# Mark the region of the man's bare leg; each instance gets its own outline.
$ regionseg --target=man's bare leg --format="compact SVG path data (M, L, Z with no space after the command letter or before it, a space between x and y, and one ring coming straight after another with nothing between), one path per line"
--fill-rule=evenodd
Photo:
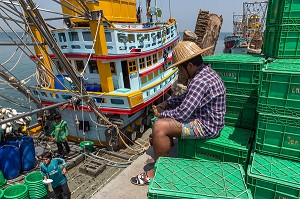
M169 118L162 118L164 119L160 119L155 122L152 130L153 138L154 158L155 162L159 157L167 157L170 150L170 138L175 137L179 137L181 136L182 128L182 124L179 122L173 119ZM151 169L151 170L147 172L147 174L149 178L153 178L154 176L154 169Z

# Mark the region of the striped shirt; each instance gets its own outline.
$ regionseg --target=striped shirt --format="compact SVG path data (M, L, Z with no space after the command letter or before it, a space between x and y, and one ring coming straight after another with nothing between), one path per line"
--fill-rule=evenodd
M197 119L200 123L205 134L205 138L212 138L218 136L220 131L224 126L224 117L226 110L226 90L223 82L219 75L207 65L198 70L194 77L189 84L185 93L181 95L171 99L167 100L168 105L175 106L177 108L170 110L166 110L160 114L164 118L172 118L182 123L187 123L193 120Z

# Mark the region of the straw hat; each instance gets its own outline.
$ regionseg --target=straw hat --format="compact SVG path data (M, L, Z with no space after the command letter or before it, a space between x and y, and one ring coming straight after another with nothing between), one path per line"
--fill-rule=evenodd
M194 42L188 41L182 41L178 43L174 49L172 55L173 59L172 57L173 64L168 68L171 68L187 61L212 48L213 48L213 46L207 47L209 48L202 49L196 44Z

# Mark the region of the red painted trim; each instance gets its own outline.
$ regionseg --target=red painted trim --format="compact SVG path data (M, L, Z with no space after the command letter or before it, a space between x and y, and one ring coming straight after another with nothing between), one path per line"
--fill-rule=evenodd
M169 91L171 88L171 86L168 87L168 88L159 94L155 97L148 101L144 103L129 110L114 108L99 108L100 111L105 113L116 114L132 114L136 113L149 105L155 101L165 93ZM83 110L87 112L92 112L92 108L91 110L88 106L80 106L79 108L75 107L75 110ZM70 104L66 104L68 105L61 106L58 108L65 108L70 110L74 110L74 106ZM41 103L46 106L48 106L56 103L54 102L52 102L44 101L42 99Z
M93 54L91 57L91 59L98 61L114 61L128 59L138 58L148 56L156 53L170 46L178 40L179 40L179 38L178 36L175 40L170 43L166 45L151 51L138 53L134 53L117 55L99 55ZM89 54L84 54L68 53L64 53L64 55L68 58L72 58L87 59L89 56ZM30 58L35 61L37 56L39 58L43 55L39 54L37 55L30 55ZM51 54L50 53L50 58L52 59L56 59L55 55Z
M148 75L149 74L150 74L159 69L162 68L164 63L162 63L158 65L157 66L150 69L151 70L144 71L139 74L139 77L143 77ZM172 60L172 56L168 58L168 63Z

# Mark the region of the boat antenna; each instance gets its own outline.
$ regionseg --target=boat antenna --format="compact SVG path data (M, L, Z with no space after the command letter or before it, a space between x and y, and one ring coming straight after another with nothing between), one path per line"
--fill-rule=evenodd
M172 15L171 12L171 1L169 0L169 10L170 18L169 16L170 20Z

